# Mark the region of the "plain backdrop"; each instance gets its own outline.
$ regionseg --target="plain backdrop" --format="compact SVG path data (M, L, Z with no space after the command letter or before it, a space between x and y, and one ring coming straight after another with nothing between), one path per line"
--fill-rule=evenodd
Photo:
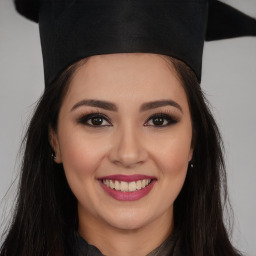
M234 211L234 223L233 240L234 244L248 256L256 256L256 140L256 38L245 37L243 38L226 40L215 42L206 43L203 61L203 77L201 85L212 106L213 111L224 139L226 151L225 155L227 164L228 184L231 201ZM5 196L0 205L0 221L5 225L10 215L9 210L12 204L17 182L14 182L18 174L19 161L18 152L27 124L35 103L42 93L44 88L43 71L38 25L23 18L16 13L11 0L0 0L0 200ZM225 0L231 5L256 18L256 0ZM0 227L0 236L4 228ZM13 181L13 186L9 188ZM8 189L7 197L5 195Z

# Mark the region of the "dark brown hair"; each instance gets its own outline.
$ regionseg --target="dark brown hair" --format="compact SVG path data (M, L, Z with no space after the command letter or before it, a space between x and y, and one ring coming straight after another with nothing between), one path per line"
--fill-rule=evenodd
M51 158L52 149L49 143L49 127L55 129L57 125L58 115L62 102L74 73L84 62L84 60L73 65L66 70L53 85L46 89L37 106L24 140L24 154L16 206L11 224L1 248L0 256L68 256L76 254L76 234L78 225L77 208L77 201L69 187L62 166L54 163ZM181 245L184 255L197 256L235 256L240 255L231 245L223 220L223 208L227 200L226 177L222 151L222 142L220 134L194 73L182 62L170 57L169 61L175 68L186 93L190 108L193 126L194 153L193 160L194 168L189 170L182 190L174 204L174 225L181 235Z

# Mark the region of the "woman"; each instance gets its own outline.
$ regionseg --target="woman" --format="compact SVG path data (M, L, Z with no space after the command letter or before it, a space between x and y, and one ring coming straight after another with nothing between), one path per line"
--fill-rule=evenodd
M93 53L77 58L76 53L81 53L80 36L75 44L78 48L65 51L67 43L57 44L63 48L57 50L65 56L54 53L49 47L49 43L54 44L52 37L61 40L66 31L56 37L51 29L53 25L47 15L49 6L41 5L41 31L45 62L46 88L33 117L27 133L26 143L18 203L12 225L1 250L1 255L99 255L103 254L108 255L239 255L231 246L222 219L221 190L225 198L225 174L221 148L221 139L215 123L207 107L199 85L201 55L185 54L179 48L174 55L172 47L162 55L170 46L159 45L156 52L151 49L154 41L146 51L134 49L124 53L110 52L103 54L109 42L107 40L101 45L96 45ZM58 21L65 6L56 4L51 14L55 13ZM93 31L88 44L90 51L99 34ZM190 42L200 42L199 52L203 45L198 36L194 35ZM81 5L67 6L80 11ZM64 66L73 58L73 62L62 71ZM72 19L73 11L64 20ZM173 46L180 42L179 37ZM78 36L79 29L73 33Z

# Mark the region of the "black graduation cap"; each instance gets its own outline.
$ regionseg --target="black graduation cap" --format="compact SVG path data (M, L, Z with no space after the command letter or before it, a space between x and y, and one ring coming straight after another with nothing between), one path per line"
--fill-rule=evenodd
M29 19L39 23L45 74L45 83L48 87L69 65L83 58L99 54L143 52L167 55L181 60L191 67L200 82L201 78L202 59L204 40L215 40L243 36L256 36L256 20L221 2L213 0L15 0L16 10Z

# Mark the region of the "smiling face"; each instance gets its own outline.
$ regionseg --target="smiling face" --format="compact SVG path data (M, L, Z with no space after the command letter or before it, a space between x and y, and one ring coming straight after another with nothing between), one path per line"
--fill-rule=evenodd
M183 185L186 176L188 164L192 157L192 127L188 103L185 92L178 78L175 70L166 61L163 56L151 54L112 54L91 57L75 73L63 102L59 115L57 132L52 132L52 144L56 153L56 162L63 163L64 170L70 187L78 201L78 209L80 230L85 223L94 223L94 229L99 223L99 228L140 229L147 225L164 226L172 227L173 204Z

